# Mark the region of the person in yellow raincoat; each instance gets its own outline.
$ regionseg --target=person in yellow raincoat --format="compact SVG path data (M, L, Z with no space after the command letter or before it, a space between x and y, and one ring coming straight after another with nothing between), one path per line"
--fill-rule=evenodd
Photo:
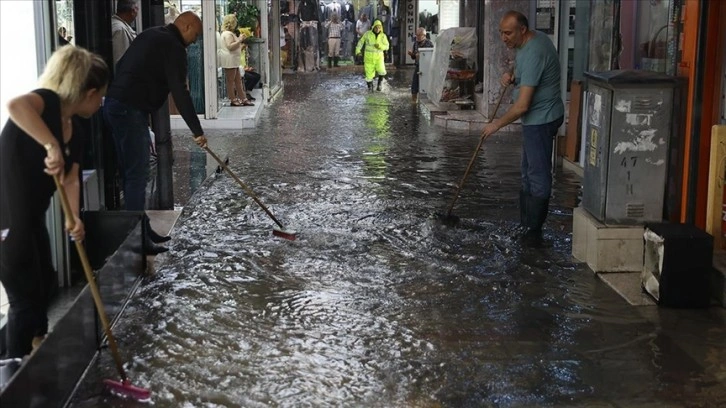
M377 73L378 77L377 90L381 92L381 86L383 78L386 74L384 59L384 51L389 50L389 42L387 37L383 30L383 26L380 20L376 20L373 24L371 29L364 33L360 39L356 47L356 56L359 56L364 45L364 62L365 78L369 90L373 91L373 80Z

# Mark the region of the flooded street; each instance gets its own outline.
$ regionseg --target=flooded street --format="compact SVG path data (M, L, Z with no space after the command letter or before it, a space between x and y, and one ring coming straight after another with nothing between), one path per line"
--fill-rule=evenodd
M430 124L421 108L409 102L410 69L394 72L382 92L368 93L361 75L349 73L286 75L284 95L265 111L257 129L207 132L211 149L229 160L230 168L244 180L287 228L297 231L297 241L272 237L273 222L226 173L204 177L205 158L185 132L175 131L175 148L188 167L175 169L177 189L190 196L172 233L171 252L157 257L157 273L143 282L114 330L133 384L151 389L154 407L664 407L714 407L726 405L726 313L723 309L677 310L630 306L585 266L571 260L572 208L578 204L581 180L569 173L557 173L543 248L526 248L511 235L518 222L520 134L502 133L487 140L453 213L462 218L457 227L442 225L433 214L445 211L478 141L478 135L447 132ZM131 407L144 405L103 394L101 378L115 377L112 358L105 350L80 384L71 407Z

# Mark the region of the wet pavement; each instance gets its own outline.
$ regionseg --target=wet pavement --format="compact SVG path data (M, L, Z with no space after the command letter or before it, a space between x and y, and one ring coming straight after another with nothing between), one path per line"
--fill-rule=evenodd
M517 134L499 134L487 141L454 211L462 220L456 227L443 225L432 215L445 209L479 138L475 135L446 132L429 124L419 107L411 105L407 87L411 70L394 72L382 92L368 93L359 75L318 73L286 75L284 96L267 109L257 130L209 133L210 148L229 159L231 167L287 227L298 231L296 242L272 237L273 222L226 174L205 175L213 167L182 132L175 136L177 199L185 208L174 230L171 251L157 258L157 274L145 279L115 330L133 384L152 389L154 406L163 407L707 407L726 406L726 314L723 309L677 310L630 306L583 265L571 259L572 207L577 205L580 181L573 175L558 173L543 248L527 248L511 237L519 216L517 206L520 140ZM105 351L79 386L71 406L143 407L102 393L100 379L114 376L114 365Z

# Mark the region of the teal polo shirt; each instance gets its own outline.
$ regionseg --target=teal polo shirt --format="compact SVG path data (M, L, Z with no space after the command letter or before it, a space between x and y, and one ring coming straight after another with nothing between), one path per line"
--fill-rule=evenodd
M549 123L564 115L564 106L560 93L560 68L559 57L554 45L547 35L541 32L533 30L534 36L520 48L516 50L515 69L515 89L513 95L516 101L519 96L520 86L530 86L536 88L529 109L521 118L523 125L537 125Z

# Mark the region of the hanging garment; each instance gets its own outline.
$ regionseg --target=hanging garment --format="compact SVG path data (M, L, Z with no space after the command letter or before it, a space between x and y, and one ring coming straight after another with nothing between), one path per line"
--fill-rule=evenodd
M318 21L305 21L300 24L298 61L298 69L305 71L314 71L319 69L319 51L318 28Z
M319 13L317 0L300 0L296 8L299 17L301 21L318 21L318 17Z
M354 24L356 23L355 12L354 6L351 4L346 0L345 4L343 5L341 13L343 15L341 16L343 20L348 21Z

